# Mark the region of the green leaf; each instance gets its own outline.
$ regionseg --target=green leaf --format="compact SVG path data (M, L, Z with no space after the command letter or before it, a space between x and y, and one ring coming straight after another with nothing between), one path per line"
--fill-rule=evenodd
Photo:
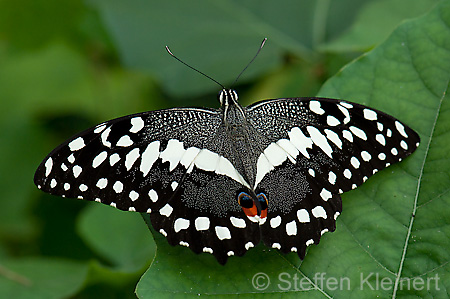
M381 1L373 1L369 2L362 8L353 24L349 29L336 39L321 45L319 49L332 52L360 51L368 49L383 41L392 31L397 25L406 19L413 18L424 14L430 10L433 6L440 2L439 0L385 0Z
M269 43L258 57L258 63L254 63L243 75L241 83L283 64L282 57L287 51L308 61L315 60L318 56L314 49L317 44L325 42L327 38L335 37L343 30L348 27L361 5L368 1L341 0L337 1L322 0L278 2L267 0L226 0L161 1L151 1L89 0L99 10L111 35L116 42L122 61L129 67L147 70L159 78L162 84L173 94L181 96L203 93L207 90L217 90L216 86L201 76L195 75L183 65L173 60L166 52L164 48L168 44L173 53L200 70L226 85L230 85L237 75L255 54L259 44L265 36L269 39Z
M0 117L14 120L37 115L61 114L78 112L85 113L93 118L106 119L138 112L147 109L159 109L159 97L154 90L154 84L149 77L141 74L112 69L93 69L88 60L71 48L63 44L54 43L35 52L10 55L4 60L0 60L0 98L5 99L3 108L0 112Z
M377 174L361 187L343 195L343 213L338 219L336 232L324 235L320 245L310 247L303 263L294 254L284 255L263 246L251 250L243 257L232 257L225 266L221 266L208 254L195 255L188 249L181 247L170 247L161 235L154 233L158 248L156 258L139 283L137 291L140 298L155 297L179 297L203 295L245 295L252 298L256 292L268 295L316 298L380 297L415 296L431 298L447 298L450 285L450 224L450 194L449 190L450 182L450 100L448 94L450 75L450 1L444 1L424 17L406 22L399 26L383 44L344 68L326 83L320 92L321 96L335 97L366 104L396 116L416 130L422 139L419 149L408 159ZM271 282L265 290L264 278Z
M70 261L62 259L36 258L23 258L19 260L8 260L0 262L0 298L30 299L39 298L45 299L58 298L66 298L74 294L81 289L88 273L88 265L84 263Z
M127 272L134 272L140 270L152 260L155 254L155 245L150 235L148 229L142 224L142 220L138 213L125 212L109 207L101 205L93 204L82 213L78 223L78 231L87 244L104 258L111 262L115 270L119 270Z

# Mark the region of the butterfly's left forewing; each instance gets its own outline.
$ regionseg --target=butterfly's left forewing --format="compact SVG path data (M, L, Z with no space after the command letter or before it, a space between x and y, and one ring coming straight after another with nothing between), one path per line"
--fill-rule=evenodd
M44 191L55 195L97 201L123 210L149 213L154 229L167 237L170 244L187 246L197 253L202 252L212 253L221 263L225 263L228 256L241 255L260 241L258 226L246 218L237 202L237 195L245 187L243 179L230 162L219 153L223 147L220 143L221 118L216 110L211 110L192 108L178 108L143 113L129 116L106 122L75 136L55 149L41 164L35 174L35 184Z
M247 111L251 125L268 140L266 147L258 159L257 177L254 188L257 194L264 193L268 200L268 209L267 220L261 227L263 241L268 246L279 249L284 252L295 251L303 259L307 245L317 244L323 233L335 230L335 221L342 209L340 194L357 187L378 171L410 155L418 147L419 137L414 131L396 119L384 113L362 105L338 100L319 98L296 98L271 100L257 103L249 107Z

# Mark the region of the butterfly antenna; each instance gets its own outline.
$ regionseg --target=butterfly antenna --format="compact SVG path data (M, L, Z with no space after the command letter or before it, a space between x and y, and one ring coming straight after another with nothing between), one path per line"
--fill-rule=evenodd
M217 84L223 88L221 89L225 89L225 87L220 83L211 77L195 68L188 64L183 61L174 55L170 50L168 46L165 47L168 53L174 58L178 61L185 65L186 66L197 72L202 75L211 80Z
M262 49L264 45L267 40L267 38L264 38L256 54L255 55L242 71L241 71L237 77L234 81L232 85L232 86L237 82L240 77L252 63L256 58Z

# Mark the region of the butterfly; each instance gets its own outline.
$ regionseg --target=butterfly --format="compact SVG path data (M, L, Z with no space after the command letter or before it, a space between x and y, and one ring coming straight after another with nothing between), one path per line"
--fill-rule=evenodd
M223 88L218 95L221 108L173 108L130 115L104 122L72 137L52 151L42 162L35 173L34 181L38 188L50 194L99 202L123 210L149 214L153 228L166 237L169 244L186 246L196 253L206 252L212 254L223 265L230 256L241 256L261 242L284 253L295 251L302 260L309 245L318 244L323 233L335 231L337 218L342 211L341 194L358 187L378 171L409 156L418 147L420 139L417 133L394 117L372 108L343 100L311 97L263 100L246 107L240 106L236 90Z

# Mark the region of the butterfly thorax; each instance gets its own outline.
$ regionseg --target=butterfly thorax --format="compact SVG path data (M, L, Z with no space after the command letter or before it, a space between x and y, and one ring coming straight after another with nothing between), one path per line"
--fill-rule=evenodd
M222 105L223 119L227 139L231 142L234 152L236 156L234 160L239 165L235 165L238 170L240 170L241 174L252 187L256 177L256 163L257 151L251 137L252 133L254 136L254 129L248 121L244 108L237 101L238 97L236 92L233 90L224 90L219 93L219 99Z

